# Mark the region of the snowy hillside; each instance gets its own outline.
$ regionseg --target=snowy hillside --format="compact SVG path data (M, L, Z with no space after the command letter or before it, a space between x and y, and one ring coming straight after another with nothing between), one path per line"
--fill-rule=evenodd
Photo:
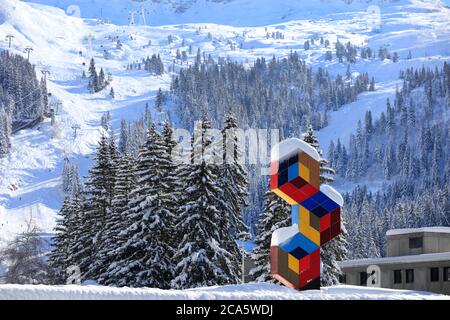
M398 52L401 58L400 62L359 60L351 68L354 75L367 72L376 79L377 91L363 93L356 101L331 114L330 125L318 133L324 150L328 144L339 137L345 143L355 129L357 121L364 118L365 110L370 110L376 119L384 109L386 98L393 97L398 80L399 71L408 67L439 66L450 59L450 9L435 1L405 0L381 3L381 19L374 32L373 15L367 12L367 1L355 1L350 6L339 0L309 1L286 0L281 7L278 2L267 0L194 1L184 10L179 10L176 1L149 2L145 3L147 21L151 26L128 26L128 13L134 5L130 1L84 0L32 0L25 2L17 0L2 0L0 4L0 35L14 35L11 51L23 55L24 47L34 47L30 59L39 74L43 70L49 70L48 87L53 104L62 103L56 118L57 126L52 126L49 118L37 128L20 131L12 137L12 149L8 157L0 160L0 245L24 230L27 221L32 218L44 232L53 232L56 215L62 204L61 173L65 156L79 166L81 175L86 175L92 161L92 153L102 132L100 118L105 111L111 111L113 130L118 131L121 119L133 121L141 115L147 102L153 107L157 89L169 89L171 74L152 76L141 70L127 70L126 66L153 54L159 54L167 67L172 65L178 48L185 50L191 44L195 49L188 59L194 61L197 47L214 57L220 56L251 64L257 57L284 57L294 49L315 69L325 66L331 75L345 74L347 66L336 61L326 61L324 57L326 50L317 45L305 52L303 42L318 34L333 43L337 40L375 47L386 46L392 52ZM90 94L87 89L87 82L81 77L92 56L98 65L112 74L115 97L114 101L106 92ZM81 17L65 15L67 8L74 3L79 5ZM267 32L283 32L284 39L266 38ZM119 50L110 37L118 37L124 46ZM100 18L111 20L113 24L104 24L88 18ZM0 42L0 49L8 49L8 42ZM405 59L410 50L414 53L412 60ZM175 119L174 110L164 110ZM234 51L230 47L230 42L239 45ZM170 35L174 38L173 44L167 42ZM80 126L75 137L74 126ZM157 119L156 110L151 111ZM181 47L184 38L185 47Z
M117 300L232 300L450 300L448 296L420 292L346 286L339 286L327 288L323 288L319 291L313 290L305 292L300 292L276 285L264 284L249 284L243 285L203 288L179 291L175 290L144 289L114 288L91 286L32 286L0 285L0 300L14 300L18 299L23 300Z
M307 1L289 0L277 1L267 0L160 0L145 0L143 4L147 24L156 25L194 23L213 23L244 27L261 26L303 19L323 19L330 20L341 19L350 12L365 12L369 5L380 5L385 11L395 11L404 6L410 4L411 0L383 1L378 0L368 1L356 0L351 2L340 0L311 0ZM57 7L65 11L69 14L89 18L108 20L115 24L124 25L129 24L129 11L137 12L134 19L137 25L143 21L138 17L141 13L141 2L130 0L81 0L77 1L65 0L25 0L28 2L39 3ZM439 0L433 2L439 4Z

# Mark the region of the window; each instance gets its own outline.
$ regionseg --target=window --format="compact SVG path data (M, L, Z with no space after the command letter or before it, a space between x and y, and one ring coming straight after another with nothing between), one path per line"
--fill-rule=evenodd
M443 280L446 281L450 281L450 267L447 267L443 269Z
M410 238L409 241L409 248L411 249L415 249L422 248L423 246L423 238L421 237L418 237L414 238Z
M412 269L407 269L406 272L406 283L413 283L414 281L414 270Z
M402 283L402 274L401 270L394 270L394 282L395 284L399 284Z
M346 284L346 274L343 274L339 275L339 282L342 284Z
M430 268L430 281L433 282L438 282L439 280L439 268Z
M362 286L366 286L367 284L367 276L368 278L367 272L361 272L360 275L360 285Z

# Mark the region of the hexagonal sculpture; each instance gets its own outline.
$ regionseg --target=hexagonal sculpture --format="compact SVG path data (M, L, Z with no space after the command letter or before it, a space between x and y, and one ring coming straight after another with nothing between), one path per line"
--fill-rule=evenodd
M341 229L340 222L340 205L327 196L324 191L320 191L315 194L301 203L300 205L294 205L292 208L292 223L299 225L300 232L304 234L315 243L320 246L325 244L335 237L339 235ZM322 190L324 190L328 186L323 186Z
M320 157L314 149L304 149L304 144L308 145L299 139L298 142L303 142L303 144L291 143L285 146L293 147L293 151L284 153L274 151L272 154L273 158L271 162L270 175L270 186L271 190L291 205L299 204L319 191L320 187L320 165L319 161Z
M286 286L297 290L316 289L320 284L320 247L313 242L298 231L298 227L295 225L291 227L279 229L273 233L271 245L271 270L273 277Z
M328 185L320 186L320 157L316 150L304 142L298 139L287 139L273 148L271 156L270 189L292 206L292 227L279 229L273 232L271 246L271 272L274 278L289 287L299 290L320 289L320 247L340 234L340 208L343 204L343 200L340 194Z

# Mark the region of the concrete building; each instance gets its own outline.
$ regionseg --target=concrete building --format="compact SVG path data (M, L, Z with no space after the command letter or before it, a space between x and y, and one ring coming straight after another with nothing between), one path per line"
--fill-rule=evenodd
M351 285L357 285L366 286L368 277L367 271L369 266L378 266L380 271L379 278L381 287L386 288L426 291L450 295L450 227L430 227L432 228L406 229L391 230L387 232L387 257L383 258L352 260L341 262L340 265L344 273L342 282Z

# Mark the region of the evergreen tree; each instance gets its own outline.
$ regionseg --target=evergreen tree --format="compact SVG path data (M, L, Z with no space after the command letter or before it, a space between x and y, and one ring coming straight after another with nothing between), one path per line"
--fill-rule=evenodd
M107 85L107 82L103 68L101 68L99 73L98 76L98 91L100 91L104 89Z
M96 70L95 63L94 59L92 58L90 63L89 70L89 78L88 89L90 93L95 93L99 91L99 78Z
M159 90L158 90L155 102L155 108L158 112L162 112L162 108L164 103L164 96L162 91L160 87Z
M112 212L109 216L105 224L105 240L99 251L98 258L102 260L105 268L99 277L99 283L108 286L122 286L127 285L121 278L116 277L116 267L121 258L119 249L125 245L129 239L125 235L123 231L129 227L129 223L127 215L131 198L130 196L132 191L136 186L137 178L135 174L135 159L127 154L122 154L117 163L116 176L114 187L114 197L112 201Z
M219 167L218 173L219 179L218 183L222 193L221 197L223 201L222 215L220 228L222 229L222 243L232 255L232 263L233 273L238 274L241 278L241 252L237 244L236 240L248 240L249 236L247 228L243 221L243 208L247 205L248 189L247 173L241 163L242 157L242 151L239 144L238 129L236 118L230 113L228 113L225 120L225 124L222 132L223 150L223 163Z
M178 262L175 272L175 277L172 282L173 288L182 289L235 283L239 276L234 273L231 254L221 242L220 220L224 218L217 208L221 207L221 191L218 185L218 179L213 165L209 165L206 150L212 143L206 132L211 124L204 118L194 131L193 150L195 160L192 164L186 180L183 202L179 209L176 228L179 245L174 258Z
M84 231L80 235L77 246L79 249L75 251L75 259L83 274L83 279L96 279L99 275L98 271L103 267L96 258L99 248L101 244L99 240L101 239L107 217L111 214L111 202L113 197L114 175L114 165L111 159L110 145L106 137L102 136L98 146L93 166L90 170L86 183L86 189L84 193L84 200L82 204L83 217L81 217L82 222L79 228Z
M129 152L129 126L126 120L122 119L121 122L120 132L119 145L119 151L121 154L125 154Z
M64 284L66 277L66 271L69 266L68 261L69 251L71 238L70 227L74 227L69 224L73 213L72 200L66 196L62 208L59 213L59 218L55 230L56 234L53 238L53 245L52 250L49 255L49 266L51 267L52 279L53 284Z
M160 136L153 124L148 131L147 139L140 152L136 167L137 183L131 194L131 199L128 204L129 209L124 213L127 217L127 227L120 235L129 240L117 249L119 260L109 271L114 278L121 279L118 284L134 287L155 287L167 289L172 278L173 250L171 246L171 240L173 233L173 213L169 209L176 199L170 188L171 177L168 173L173 171L169 156Z

